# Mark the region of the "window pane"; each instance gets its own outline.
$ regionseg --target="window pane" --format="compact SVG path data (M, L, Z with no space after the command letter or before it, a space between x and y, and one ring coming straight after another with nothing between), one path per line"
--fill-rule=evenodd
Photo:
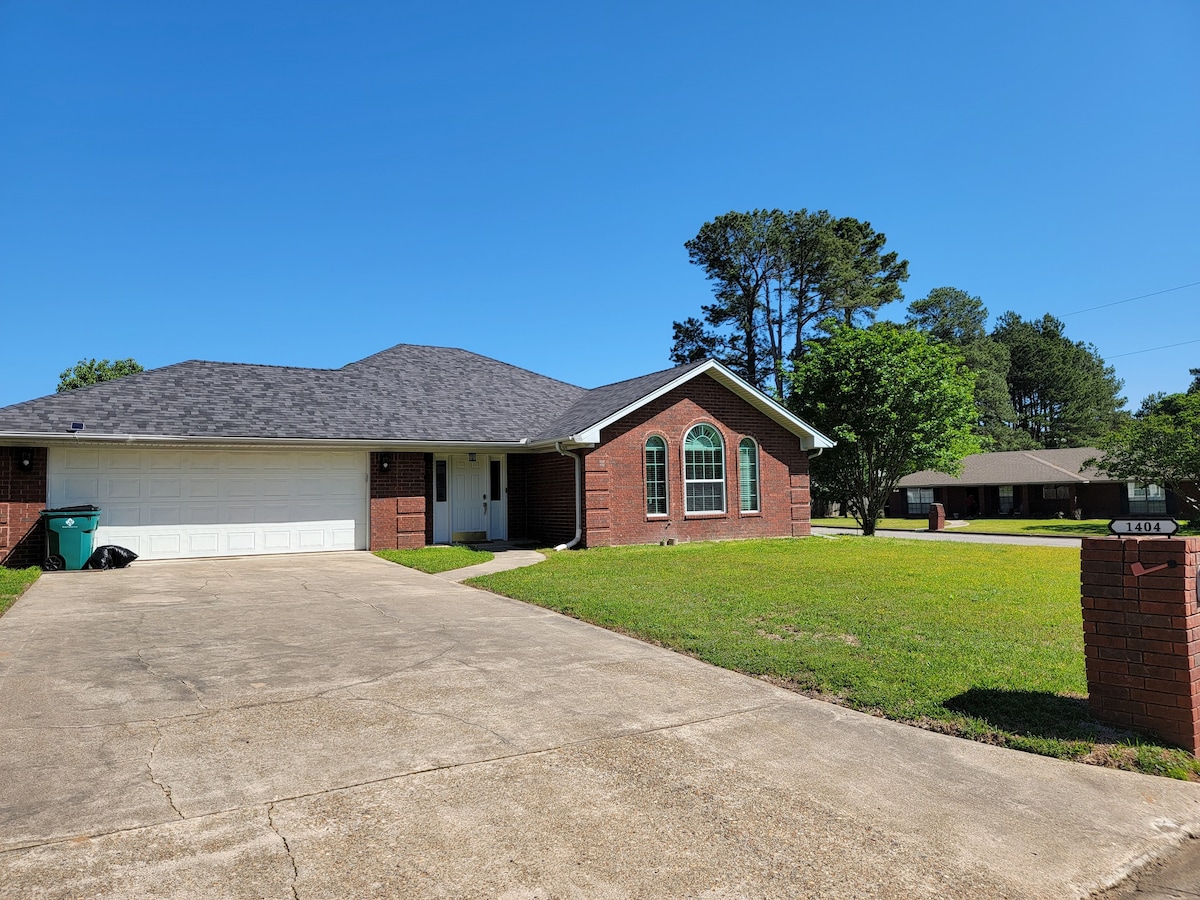
M447 460L437 460L435 463L435 502L446 502L447 496Z
M725 510L724 460L722 439L718 431L711 425L701 424L692 428L684 439L685 508L687 512L721 512Z
M739 445L739 483L740 507L742 511L759 511L758 487L757 446L752 439L743 439Z
M907 499L908 515L927 515L933 502L933 488L907 488Z
M665 442L660 437L651 437L646 444L645 451L647 514L652 515L665 515L667 511L666 456Z

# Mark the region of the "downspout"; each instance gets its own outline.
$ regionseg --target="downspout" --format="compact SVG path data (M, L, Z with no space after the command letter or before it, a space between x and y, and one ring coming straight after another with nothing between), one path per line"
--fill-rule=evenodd
M824 447L819 447L814 451L810 451L807 455L809 461L818 457L823 453Z
M574 537L568 542L555 547L555 551L562 551L574 548L580 542L582 535L581 484L581 459L576 453L563 450L561 441L555 443L555 448L561 455L573 458L575 462L575 513L576 527Z

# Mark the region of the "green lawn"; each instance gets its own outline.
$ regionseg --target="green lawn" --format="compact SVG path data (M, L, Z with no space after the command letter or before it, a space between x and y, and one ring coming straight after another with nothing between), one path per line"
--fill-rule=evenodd
M41 574L41 570L36 567L24 569L12 569L0 567L0 616L4 613L17 599Z
M1018 518L978 518L969 520L964 524L951 524L962 520L948 520L947 530L958 532L1075 536L1103 536L1109 534L1108 527L1109 519L1074 520L1070 519L1025 519ZM927 519L885 518L878 521L877 527L883 529L906 530L923 530L927 528ZM853 518L826 517L813 519L812 524L816 526L850 528L858 528ZM1181 521L1180 534L1200 534L1200 529L1189 529L1186 523Z
M1087 710L1079 587L1079 552L1072 548L958 544L847 536L834 539L770 540L613 548L554 554L540 565L473 579L470 583L549 608L834 702L935 730L1033 752L1154 773L1200 779L1200 764L1185 752L1143 743L1094 721Z
M436 546L410 550L383 550L375 551L375 555L390 561L431 574L462 568L490 561L494 558L494 554L487 551L479 551L459 546Z

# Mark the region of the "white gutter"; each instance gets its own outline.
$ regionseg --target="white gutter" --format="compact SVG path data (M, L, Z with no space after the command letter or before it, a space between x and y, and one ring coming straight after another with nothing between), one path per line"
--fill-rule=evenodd
M101 443L223 446L299 447L389 450L433 451L446 448L457 448L487 450L524 450L530 447L527 439L505 442L469 441L428 441L406 440L295 438L155 435L114 434L90 433L86 431L68 432L0 432L0 445L17 445L60 443Z
M574 537L568 542L555 547L555 551L562 551L574 548L580 542L582 535L581 484L581 470L582 462L580 457L575 453L563 450L561 441L555 443L555 448L561 455L572 457L575 462L575 510L576 528Z

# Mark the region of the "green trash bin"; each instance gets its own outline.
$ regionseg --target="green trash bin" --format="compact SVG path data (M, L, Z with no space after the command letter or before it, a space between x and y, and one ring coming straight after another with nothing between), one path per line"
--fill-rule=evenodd
M91 555L93 548L93 537L100 518L100 507L88 505L63 508L41 510L41 516L45 523L47 539L46 558L42 568L49 570L81 570Z

